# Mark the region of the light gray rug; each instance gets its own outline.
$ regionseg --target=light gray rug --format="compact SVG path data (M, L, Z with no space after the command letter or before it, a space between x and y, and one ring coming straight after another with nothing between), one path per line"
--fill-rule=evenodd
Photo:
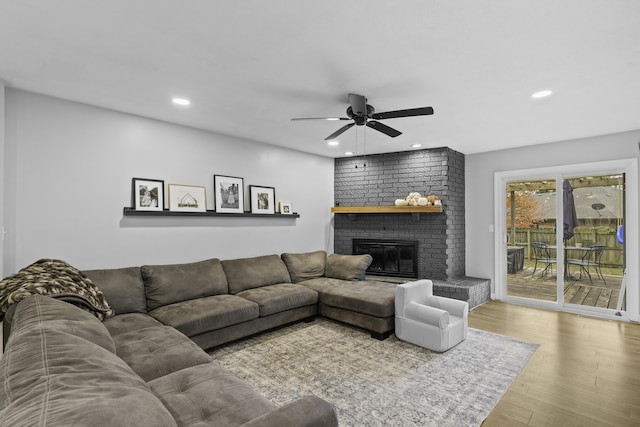
M322 319L317 319L311 323L301 323L225 346L210 353L214 360L229 369L274 403L281 405L306 395L313 394L326 400L334 406L341 426L478 426L488 415L536 350L538 345L503 336L469 328L468 338L457 346L444 353L435 353L391 337L383 341L373 339L364 331Z

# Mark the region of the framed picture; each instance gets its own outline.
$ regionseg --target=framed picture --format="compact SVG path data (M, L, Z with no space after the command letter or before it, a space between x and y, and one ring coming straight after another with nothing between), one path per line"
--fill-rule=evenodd
M190 186L186 185L168 184L169 206L169 210L179 212L206 212L205 187L199 186Z
M162 211L164 208L164 181L151 179L137 178L132 178L132 206L135 210L146 211Z
M219 213L244 213L244 183L243 178L218 175L214 175L214 187L215 211Z
M279 204L279 212L282 214L293 214L292 203L288 201L280 201Z
M272 187L255 186L251 185L250 189L251 213L258 214L275 214L275 189Z

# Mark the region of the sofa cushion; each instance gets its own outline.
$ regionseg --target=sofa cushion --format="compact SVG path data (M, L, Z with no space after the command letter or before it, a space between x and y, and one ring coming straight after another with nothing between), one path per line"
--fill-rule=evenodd
M0 360L0 376L3 380L3 385L0 389L0 425L17 427L24 426L61 426L128 425L158 427L163 426L176 426L175 420L141 378L133 372L128 365L114 354L86 339L56 327L52 322L47 320L19 330L10 336L3 356ZM19 305L14 322L20 323L22 319Z
M331 278L347 280L364 280L365 278L366 270L373 260L372 256L368 254L358 255L350 255L330 254L327 259L324 276Z
M179 425L186 426L195 426L216 425L228 427L237 426L278 408L275 404L271 403L255 391L246 383L221 366L214 363L210 364L194 366L156 379L148 383L154 393L171 413Z
M223 260L222 265L228 281L230 293L235 294L241 291L258 287L281 283L290 283L291 281L287 267L277 254L257 257L229 260Z
M23 300L17 305L14 313L11 334L12 335L24 330L39 328L50 330L58 330L78 337L101 347L112 353L116 352L115 345L109 332L102 322L90 313L66 302L45 296L39 295L32 295Z
M289 272L291 281L293 283L297 283L309 279L321 277L324 275L327 257L326 251L319 251L304 253L283 253L281 257Z
M155 326L160 326L163 324L147 314L139 313L127 313L123 314L117 315L105 320L103 323L113 338L123 333Z
M92 312L98 319L102 320L114 314L100 289L95 286L91 280L80 271L63 261L52 259L42 259L22 269L14 275L5 279L0 282L0 319L7 310L9 306L33 294L46 295L72 303Z
M260 317L265 317L277 313L309 305L317 304L318 298L318 293L306 287L295 284L286 283L260 287L239 292L237 296L245 298L258 304L259 308Z
M140 376L147 382L170 373L189 367L212 362L211 358L198 346L183 334L168 326L154 326L148 328L136 330L121 334L114 338L117 355L121 358Z
M228 293L227 280L219 259L211 259L203 261L183 264L163 265L146 265L141 267L142 276L144 280L148 309L152 310L162 306L192 299Z
M320 278L306 281L301 284L319 292L319 298L320 302L329 306L348 310L380 318L391 317L395 315L395 289L397 285L393 283L370 281L349 281L337 279Z
M106 299L117 314L140 312L142 313L146 312L146 301L144 288L144 284L139 267L127 267L129 268L111 269L89 270L83 272L104 294Z
M176 303L152 310L149 314L164 324L175 328L187 336L193 336L251 320L259 317L259 309L256 303L234 295L224 294Z

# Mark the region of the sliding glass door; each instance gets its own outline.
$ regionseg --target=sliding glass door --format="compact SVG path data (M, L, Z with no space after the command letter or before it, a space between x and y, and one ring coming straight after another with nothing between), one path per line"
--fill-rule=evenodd
M629 210L629 170L624 167L612 167L608 162L605 166L553 168L496 174L496 197L501 200L496 219L496 294L499 299L526 304L611 318L625 316L630 302L635 305L633 312L638 313L637 301L627 295L638 295L638 284L629 279L630 274L637 277L637 266L628 266L627 258L637 256L638 236L629 234L628 226L635 227L629 222L628 211L637 218L637 208ZM637 195L633 194L633 202L637 207ZM632 187L637 188L637 184L632 181ZM628 289L631 282L635 288ZM636 177L637 171L631 168Z
M564 298L565 304L570 304L601 309L617 310L618 305L625 311L626 305L621 290L623 275L626 262L624 247L625 202L625 174L621 172L612 174L587 176L583 175L565 177L567 181L572 183L572 194L565 194L565 198L573 202L577 220L575 227L565 241L566 286Z
M556 231L557 225L556 208L556 179L552 177L513 180L506 183L506 219L507 239L506 243L507 263L507 295L546 301L557 301L558 293L558 270L556 252Z

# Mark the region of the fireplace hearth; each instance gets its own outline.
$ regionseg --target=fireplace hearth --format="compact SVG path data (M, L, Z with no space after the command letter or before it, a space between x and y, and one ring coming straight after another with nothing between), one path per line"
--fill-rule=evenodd
M370 254L373 260L367 271L368 274L374 275L398 277L413 278L417 278L418 266L417 241L392 240L378 239L353 239L353 254L357 255L362 254Z

